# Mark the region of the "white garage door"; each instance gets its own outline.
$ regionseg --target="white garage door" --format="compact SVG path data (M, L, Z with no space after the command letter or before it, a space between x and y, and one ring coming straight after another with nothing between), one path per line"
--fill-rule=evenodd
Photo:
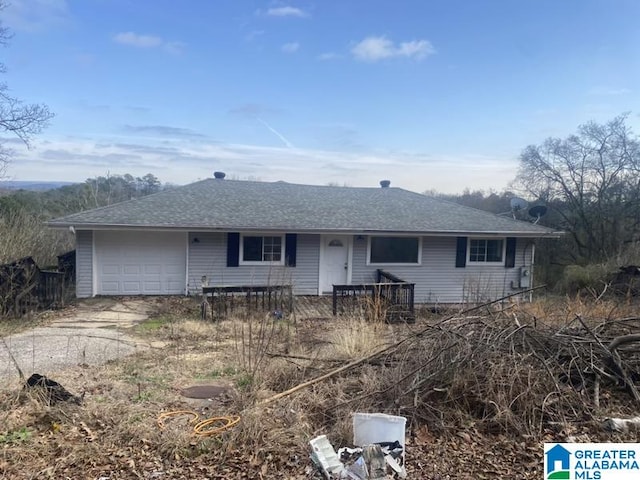
M186 233L164 232L130 232L94 231L97 278L97 294L108 295L160 295L185 293L186 263Z

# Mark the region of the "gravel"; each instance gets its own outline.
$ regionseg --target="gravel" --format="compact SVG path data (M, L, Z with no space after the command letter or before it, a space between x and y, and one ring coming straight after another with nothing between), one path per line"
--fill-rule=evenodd
M17 334L4 338L0 345L0 379L4 380L18 375L14 360L27 378L33 373L47 374L80 365L99 365L124 356L132 354L145 347L130 336L112 330L93 328L72 328L66 329L51 327L40 327L27 332Z
M78 366L99 365L132 354L150 346L126 333L132 326L147 318L150 305L143 300L135 301L103 301L99 304L88 302L72 309L67 315L61 315L48 326L39 327L23 332L0 338L0 381L19 377L16 363L27 378L33 373L45 375Z

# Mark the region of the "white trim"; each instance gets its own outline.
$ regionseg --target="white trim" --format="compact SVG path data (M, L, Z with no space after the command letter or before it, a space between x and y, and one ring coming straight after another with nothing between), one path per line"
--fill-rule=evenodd
M417 267L422 265L423 237L418 235L391 235L377 234L373 235L367 235L366 266L379 266L383 267L386 266L409 267ZM370 261L371 257L371 241L372 237L382 237L387 238L391 237L406 238L418 238L418 255L417 262L397 262L393 263L373 262Z
M318 269L318 280L317 285L318 283L317 293L318 297L323 295L322 288L322 270L324 263L324 239L323 235L318 235L319 243L318 248L319 246Z
M186 264L185 265L185 285L184 294L188 296L189 290L189 271L190 249L190 232L185 232L186 237L185 240L186 251L185 260Z
M92 286L91 297L95 297L97 294L97 281L98 277L97 268L97 260L95 243L96 241L96 232L91 229L92 235Z
M484 237L474 236L467 238L467 250L466 261L468 265L500 265L505 263L506 249L506 237L494 238L488 237ZM487 241L502 240L502 246L501 261L471 261L470 258L471 245L470 244L471 240L485 240Z
M562 238L566 233L562 231L536 232L518 231L489 231L485 232L471 231L395 231L373 230L354 230L350 229L340 230L321 230L305 228L293 228L285 230L267 230L260 228L219 227L215 228L203 226L161 226L111 225L66 223L62 224L50 224L45 222L46 226L53 229L68 229L72 224L76 230L129 230L152 231L181 231L211 233L221 233L236 232L257 234L267 232L272 232L276 234L295 232L299 234L340 235L349 235L398 236L447 237L470 236L486 238L503 237L534 238Z
M535 243L533 243L531 244L532 248L531 253L530 265L533 266L535 265L535 251L536 247Z
M286 250L286 235L280 233L276 234L264 233L240 233L239 252L239 266L285 266ZM244 256L243 245L245 236L250 237L279 237L281 240L281 261L244 261L243 256Z
M353 258L353 240L354 238L351 234L348 238L348 242L347 249L348 247L347 260L348 263L347 268L347 284L352 284Z
M530 283L529 302L533 302L533 289L535 285L534 283L535 267L535 242L530 245L532 246L530 264L530 274L531 278L530 279ZM525 261L526 263L526 258Z

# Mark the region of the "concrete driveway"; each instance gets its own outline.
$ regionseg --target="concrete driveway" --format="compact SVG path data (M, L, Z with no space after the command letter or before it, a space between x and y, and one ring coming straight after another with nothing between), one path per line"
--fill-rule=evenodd
M149 348L149 345L131 336L128 332L138 323L147 319L151 309L151 302L145 299L117 299L106 298L87 300L65 310L47 325L7 336L0 340L0 380L18 378L16 362L27 378L33 373L39 373L45 375L79 365L96 365L134 353L139 350Z

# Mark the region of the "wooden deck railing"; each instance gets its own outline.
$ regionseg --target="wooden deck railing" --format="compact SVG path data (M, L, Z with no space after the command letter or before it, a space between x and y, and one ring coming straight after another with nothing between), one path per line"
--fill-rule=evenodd
M209 308L213 318L223 318L232 313L246 313L259 311L266 312L293 312L293 300L292 287L288 285L243 285L238 286L202 286L202 292L206 302L203 302L202 314L203 318L207 318Z
M358 309L366 311L375 315L384 315L386 321L391 323L400 322L415 322L414 290L415 284L406 282L394 275L379 269L376 276L377 283L342 285L333 285L333 314L352 312Z

